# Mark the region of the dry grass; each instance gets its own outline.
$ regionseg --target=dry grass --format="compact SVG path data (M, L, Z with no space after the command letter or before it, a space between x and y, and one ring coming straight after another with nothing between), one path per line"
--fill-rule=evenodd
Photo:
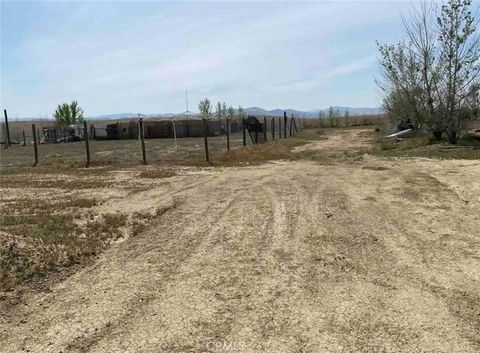
M0 291L8 290L27 280L34 279L40 279L48 272L83 262L93 255L97 254L109 244L110 240L118 238L121 234L120 229L126 225L126 216L121 214L104 214L94 219L82 223L78 213L72 210L65 210L59 202L55 213L51 213L54 207L50 205L48 213L41 209L36 209L34 214L17 214L18 210L32 211L23 207L12 207L8 209L10 213L4 213L0 217L0 230L3 234L0 244ZM69 202L69 207L86 208L92 207L95 203L84 199Z
M137 185L134 179L126 183L118 183L115 178L116 170L111 168L87 168L65 167L52 169L45 166L34 170L13 169L1 175L1 186L4 191L0 213L0 292L14 289L22 284L43 284L46 277L54 279L60 276L50 276L56 272L60 274L73 265L87 263L91 258L104 250L112 241L124 236L137 235L144 231L153 220L166 212L169 208L160 207L154 212L126 214L104 209L100 212L96 208L101 206L116 194L106 197L108 188L112 188L126 196L145 189L145 185ZM148 166L139 173L141 178L163 178L175 175L174 168L160 168Z
M138 175L138 177L142 178L157 179L166 178L174 176L177 174L175 170L170 168L161 168L155 167L157 168L152 168L141 171Z
M389 123L386 115L365 115L361 116L351 116L347 118L342 116L336 117L333 121L325 117L320 119L319 118L313 119L302 119L302 125L304 129L325 128L339 128L365 126L382 126Z
M90 208L99 204L99 200L91 198L82 198L84 197L75 198L71 196L65 196L58 200L50 200L38 198L21 197L7 200L3 200L3 207L0 211L0 215L6 214L29 213L34 213L38 210L48 213L58 210L64 210L70 208Z
M1 178L2 186L4 188L23 188L27 187L32 188L44 188L65 189L72 190L91 189L108 187L112 182L105 180L89 180L89 179L78 181L80 180L56 179L38 179L30 180L10 178Z
M290 160L295 158L295 156L292 152L292 148L305 143L305 142L299 139L290 139L286 140L277 140L263 144L261 144L244 148L235 149L224 153L214 159L213 164L216 166L245 166L262 164L263 163L274 160Z
M480 141L476 140L472 135L466 135L460 140L458 145L451 145L444 141L439 142L432 140L428 134L421 134L408 138L396 140L394 139L384 139L376 143L371 149L370 153L381 156L388 157L418 157L444 159L480 159Z
M226 151L215 158L213 161L213 166L242 166L257 165L275 160L291 160L298 159L299 155L294 153L293 149L298 146L305 144L311 141L327 139L324 130L318 129L311 129L302 131L287 139L278 137L274 140L266 143L256 145L243 148L234 149L228 152Z

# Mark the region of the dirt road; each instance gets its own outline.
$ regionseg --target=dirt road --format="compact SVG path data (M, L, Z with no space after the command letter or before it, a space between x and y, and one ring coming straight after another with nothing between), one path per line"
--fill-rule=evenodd
M386 160L366 156L362 162L326 165L305 161L272 163L257 167L217 169L186 173L166 179L129 199L118 199L100 206L130 211L164 206L170 209L156 219L147 231L113 246L92 266L86 267L45 293L32 294L0 318L0 347L5 352L324 352L479 352L480 345L480 161ZM125 173L118 177L128 179L130 174Z

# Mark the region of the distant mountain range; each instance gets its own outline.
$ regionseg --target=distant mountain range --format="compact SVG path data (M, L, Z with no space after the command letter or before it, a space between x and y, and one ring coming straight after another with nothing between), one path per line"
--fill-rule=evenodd
M258 107L248 107L243 110L248 114L254 115L279 116L283 115L284 110L288 116L293 115L298 117L317 118L320 111L321 111L325 117L330 108L309 110L308 111L304 111L292 109L279 109L268 110ZM347 110L350 115L373 115L382 114L383 112L382 108L356 107L334 106L332 108L337 115L344 115ZM134 118L138 117L138 114L132 113L115 113L117 114L112 114L88 117L88 119L103 120L110 120ZM180 116L184 115L183 113L175 114L167 113L169 114L162 113L157 114L151 114L141 115L146 117L153 116Z
M283 115L284 110L288 116L293 115L298 117L313 118L318 118L320 110L324 116L326 116L330 108L310 110L308 111L303 111L291 109L282 109L266 110L262 108L256 107L252 107L243 109L249 114L256 115L268 115L279 116ZM382 108L352 107L336 106L331 107L337 115L344 115L348 111L351 116L366 115L373 115L382 114L383 112Z
M305 111L290 109L279 109L268 110L258 107L251 107L247 108L244 108L245 113L260 116L282 116L285 110L288 116L293 115L297 117L314 118L318 118L319 112L321 111L325 117L326 116L330 108L320 109L316 109ZM383 112L382 108L355 107L333 106L332 108L337 114L343 116L347 110L351 116L358 115L373 115L382 114ZM114 113L110 114L86 117L89 120L115 120L137 118L139 114L135 113ZM184 116L184 113L173 114L171 113L154 113L150 114L141 114L142 117L177 116ZM46 119L26 118L19 118L17 119L11 119L12 121L17 120L44 120ZM193 112L192 115L196 115Z

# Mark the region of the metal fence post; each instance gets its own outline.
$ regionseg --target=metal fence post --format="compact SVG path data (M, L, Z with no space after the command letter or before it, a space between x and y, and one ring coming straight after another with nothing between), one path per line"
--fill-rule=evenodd
M206 118L203 118L203 131L205 147L205 157L207 162L209 162L209 158L208 143L208 123Z
M37 137L37 131L35 125L36 124L32 124L32 131L34 147L34 152L35 162L33 166L36 166L38 163L38 154Z
M268 118L264 117L264 142L267 142L267 119Z
M275 125L274 120L276 119L272 118L271 121L271 126L272 140L276 139L275 138Z
M84 120L84 135L86 151L86 159L87 157L86 164L87 169L90 165L90 155L89 142L88 131L87 122L88 121Z
M242 124L243 140L243 145L245 148L246 144L246 138L245 123L245 118L242 118Z
M8 119L7 111L5 108L4 110L5 125L6 131L5 144L7 148L9 147L11 143L10 136L9 126Z
M230 120L227 116L226 119L226 126L227 142L227 151L230 151Z
M289 129L290 131L289 130L289 134L290 138L292 136L293 124L293 118L294 120L293 113L291 116Z
M142 158L142 162L145 166L147 164L146 155L145 145L144 134L143 118L139 118L138 122L140 139L141 140Z

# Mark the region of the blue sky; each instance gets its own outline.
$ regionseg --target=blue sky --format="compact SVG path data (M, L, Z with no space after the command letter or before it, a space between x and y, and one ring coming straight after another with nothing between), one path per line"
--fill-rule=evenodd
M371 107L380 105L380 96L373 80L378 73L376 41L398 41L402 36L400 14L408 12L412 3L387 1L367 2L138 2L11 2L1 1L1 106L9 111L12 117L50 117L58 104L77 98L87 116L124 112L142 113L183 112L185 108L185 89L189 91L190 110L197 110L198 101L205 97L237 106L258 106L269 109L278 108L313 109L335 105Z

